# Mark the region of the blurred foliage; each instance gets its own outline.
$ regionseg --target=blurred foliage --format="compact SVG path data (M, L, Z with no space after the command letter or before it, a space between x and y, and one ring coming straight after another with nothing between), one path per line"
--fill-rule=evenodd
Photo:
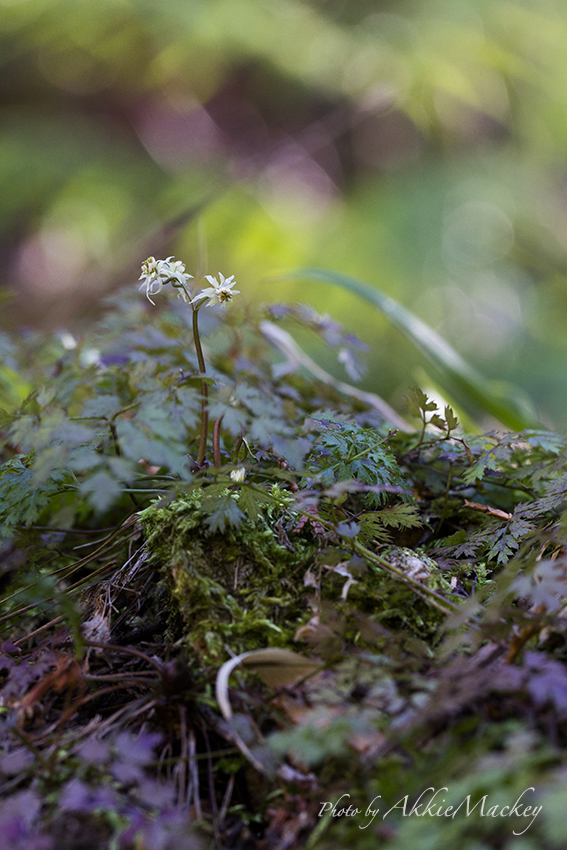
M545 423L561 427L567 415L566 395L557 391L563 375L567 300L565 161L567 146L567 11L562 0L401 0L397 2L326 0L170 0L162 4L133 0L0 0L0 242L4 285L15 291L11 305L3 308L3 328L23 323L54 328L71 327L94 311L100 296L135 278L141 256L176 254L195 266L194 212L203 205L211 264L235 274L249 298L307 298L304 283L266 284L265 277L277 270L305 266L324 267L374 283L427 322L487 377L512 381L533 399ZM396 330L344 293L321 282L310 284L309 302L340 317L372 345L376 364L364 383L396 405L421 359ZM316 352L324 368L336 369L322 348ZM434 388L433 374L419 381Z

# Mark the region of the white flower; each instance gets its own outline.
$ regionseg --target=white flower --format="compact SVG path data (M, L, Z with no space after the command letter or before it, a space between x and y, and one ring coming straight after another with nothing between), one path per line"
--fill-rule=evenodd
M185 266L181 261L177 261L171 256L164 260L157 260L153 257L149 257L141 266L142 273L139 278L142 282L139 290L145 289L147 298L151 303L155 304L150 296L158 294L168 282L178 289L178 296L187 302L187 282L193 277L185 273Z
M75 349L77 345L77 341L75 337L70 333L66 331L62 331L57 335L61 343L66 350L70 350Z
M230 474L230 478L234 481L240 483L244 481L246 473L245 467L239 467L232 470Z
M232 288L235 284L234 276L232 274L227 280L222 273L219 273L220 284L214 276L208 275L205 276L212 287L202 290L199 294L193 298L191 303L204 299L209 299L207 306L211 306L217 303L224 304L232 300L234 294L240 294L240 290L233 290Z

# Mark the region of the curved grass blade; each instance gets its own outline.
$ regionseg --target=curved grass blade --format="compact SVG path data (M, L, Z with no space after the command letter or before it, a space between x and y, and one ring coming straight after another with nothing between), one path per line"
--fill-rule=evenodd
M443 385L473 416L479 409L491 415L513 431L541 426L536 417L513 395L513 390L502 383L484 378L474 369L433 329L394 299L368 283L340 274L320 269L301 269L278 276L278 280L305 278L335 284L358 295L371 303L389 320L392 325L402 332L439 372Z

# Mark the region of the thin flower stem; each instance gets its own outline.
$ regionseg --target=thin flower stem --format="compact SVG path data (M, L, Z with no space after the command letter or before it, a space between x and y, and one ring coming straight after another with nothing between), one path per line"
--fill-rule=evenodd
M197 461L197 466L202 466L205 460L208 432L208 389L206 381L201 381L201 394L202 398L201 405L201 425L200 440ZM199 369L202 375L206 374L205 362L201 345L198 324L198 312L202 303L193 307L193 333Z
M206 374L206 369L204 357L202 349L198 327L198 312L203 303L200 303L193 307L193 332L197 357L199 368L202 374Z
M215 420L213 428L213 463L216 468L221 468L220 440L220 427L222 420L223 416L222 415Z

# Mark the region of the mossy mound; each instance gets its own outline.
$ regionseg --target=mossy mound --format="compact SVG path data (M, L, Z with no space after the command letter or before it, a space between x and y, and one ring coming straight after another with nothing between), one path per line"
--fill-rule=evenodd
M165 506L152 506L140 513L140 520L150 553L165 571L183 628L183 642L197 653L203 662L215 662L226 659L228 650L237 653L264 646L290 645L297 628L309 618L309 598L303 586L303 577L318 547L297 534L291 544L285 530L274 516L260 516L254 523L245 519L237 528L230 526L221 533L208 531L197 494L181 496Z
M299 628L301 638L318 644L324 633L329 637L329 624L339 640L360 645L366 643L361 616L391 628L409 628L414 635L427 640L434 639L442 616L418 597L404 584L357 557L353 558L340 546L320 546L307 527L294 534L295 519L284 522L283 515L273 508L268 509L253 522L246 519L237 527L229 526L222 532L209 532L201 507L200 494L180 496L165 506L156 504L141 512L139 516L150 554L165 572L173 601L170 636L193 650L203 663L219 663L231 652L236 654L265 646L292 647ZM392 548L392 559L403 560L408 550ZM428 583L443 583L441 576L432 573ZM431 568L435 571L435 563L424 558Z

